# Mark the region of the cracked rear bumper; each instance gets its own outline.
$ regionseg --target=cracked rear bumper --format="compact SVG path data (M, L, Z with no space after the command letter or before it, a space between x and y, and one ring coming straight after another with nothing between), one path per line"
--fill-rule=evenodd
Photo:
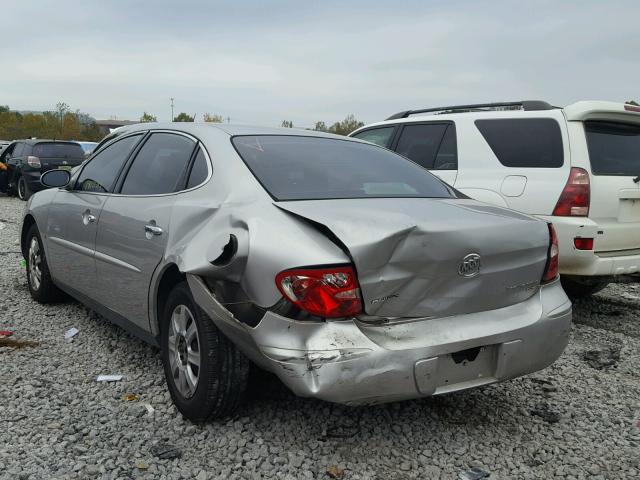
M199 278L189 275L188 279L195 299L211 316L215 323L245 354L262 367L276 374L297 395L352 405L381 403L450 392L510 379L545 368L559 357L568 343L571 319L571 305L558 281L543 287L525 302L491 311L433 319L415 319L402 323L372 325L354 319L341 321L305 322L296 321L268 312L254 329L240 323L216 301ZM456 362L451 354L478 347L476 359Z

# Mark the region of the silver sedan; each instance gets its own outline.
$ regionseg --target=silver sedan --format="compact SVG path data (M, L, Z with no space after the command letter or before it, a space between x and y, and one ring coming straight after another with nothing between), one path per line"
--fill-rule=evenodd
M21 241L31 295L39 302L53 302L69 295L161 349L168 388L179 411L194 422L230 414L244 398L250 362L275 374L296 394L347 404L373 404L439 394L506 380L544 368L557 359L567 345L572 308L558 281L558 245L552 225L516 212L469 199L406 158L364 141L308 131L181 123L130 125L104 139L90 158L72 172L57 170L43 174L42 183L52 188L33 195L25 211Z

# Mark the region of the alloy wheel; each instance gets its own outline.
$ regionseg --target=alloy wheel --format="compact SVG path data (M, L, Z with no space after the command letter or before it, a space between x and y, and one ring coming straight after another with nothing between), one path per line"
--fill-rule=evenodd
M173 379L177 389L184 398L189 398L193 396L198 384L201 360L200 355L200 345L197 325L193 315L187 306L181 304L176 306L172 314L169 327L168 343L170 368Z
M42 258L39 241L37 237L33 236L30 243L28 255L28 272L31 285L34 290L39 290L41 284L42 278L41 264Z

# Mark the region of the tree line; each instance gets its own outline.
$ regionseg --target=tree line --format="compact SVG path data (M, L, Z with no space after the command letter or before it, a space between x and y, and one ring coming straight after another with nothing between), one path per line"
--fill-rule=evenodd
M38 113L22 113L10 110L9 106L0 106L0 139L8 140L33 137L66 140L91 141L100 141L104 136L95 120L90 116L77 110L74 113L66 103L61 102L56 105L55 110ZM323 121L319 121L309 130L313 130L343 135L347 135L365 124L350 114L343 120L328 126ZM222 115L206 113L202 117L203 122L224 123L225 119ZM172 119L176 122L194 122L196 116L181 112ZM142 123L149 122L157 122L157 117L145 111L138 120ZM293 121L286 120L281 123L281 127L294 128Z
M343 121L336 122L329 126L323 121L316 122L313 128L308 128L308 130L312 130L342 135L347 135L360 127L364 126L364 122L357 120L353 114L349 114ZM195 122L195 115L190 115L184 112L181 112L173 118L173 122ZM220 115L205 113L203 116L203 122L224 123L224 117ZM145 111L138 121L143 123L148 122L157 122L157 117ZM285 120L281 122L281 127L286 128L294 128L293 120Z
M47 138L65 140L92 141L98 141L104 136L93 118L77 110L73 113L67 103L57 103L55 110L41 113L22 113L10 110L9 106L0 106L0 139L9 140L34 137L39 138Z
M359 128L364 126L364 122L357 120L353 114L349 114L344 120L334 123L328 128L324 121L320 121L316 122L314 127L307 130L312 130L336 134L345 136ZM281 123L281 127L288 128L294 128L293 122L289 120L285 120Z

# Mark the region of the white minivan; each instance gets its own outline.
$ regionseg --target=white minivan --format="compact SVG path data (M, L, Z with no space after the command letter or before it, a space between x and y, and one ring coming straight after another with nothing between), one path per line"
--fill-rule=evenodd
M560 269L565 290L574 297L589 295L598 291L612 281L623 281L640 272L640 106L600 101L582 101L560 108L541 101L517 102L467 105L404 111L390 117L386 120L360 128L349 135L390 148L418 163L463 193L475 199L532 214L553 222L560 241Z

